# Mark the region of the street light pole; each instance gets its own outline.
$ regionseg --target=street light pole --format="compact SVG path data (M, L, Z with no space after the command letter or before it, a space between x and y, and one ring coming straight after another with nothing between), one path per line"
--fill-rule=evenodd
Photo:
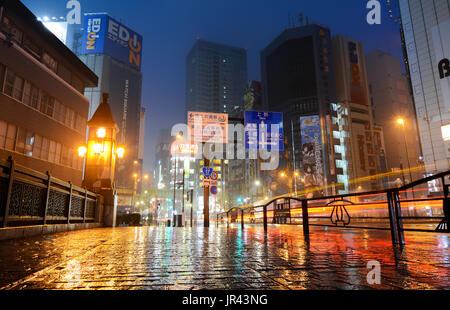
M175 163L174 176L174 184L173 201L172 215L173 221L174 221L172 226L176 227L175 226L175 217L176 199L176 184L177 166L177 158L175 154L174 159Z
M293 162L294 176L294 180L295 192L295 196L297 196L297 187L296 172L296 162L295 149L295 145L294 134L293 136L294 130L293 122L291 119L291 128L292 146Z

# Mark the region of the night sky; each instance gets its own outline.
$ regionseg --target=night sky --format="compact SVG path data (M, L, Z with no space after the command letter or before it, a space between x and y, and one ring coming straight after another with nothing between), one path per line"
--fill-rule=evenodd
M366 22L366 0L347 0L343 1L329 0L184 0L80 0L83 13L106 12L126 25L143 35L143 85L142 104L147 107L147 121L144 164L146 173L152 171L157 136L160 129L171 128L174 123L184 122L185 84L185 60L188 52L198 38L248 49L248 64L249 80L260 80L260 65L259 52L288 26L288 15L297 17L299 12L309 16L309 21L329 26L333 35L341 34L363 42L366 54L378 48L400 58L402 54L399 33L399 26L389 19L384 0L380 0L383 6L382 17L382 24L370 26ZM66 16L67 12L66 6L67 0L21 0L36 16Z

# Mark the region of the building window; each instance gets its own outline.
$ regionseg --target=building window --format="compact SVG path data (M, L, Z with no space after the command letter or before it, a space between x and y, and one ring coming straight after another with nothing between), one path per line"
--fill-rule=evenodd
M41 51L40 47L33 42L28 36L25 36L23 43L23 46L25 50L35 58L38 60L40 60L41 56Z
M4 148L6 139L7 133L8 124L6 122L2 121L0 121L0 148Z
M65 121L65 125L70 128L74 129L75 127L75 113L72 109L68 108L67 107L67 112Z
M42 91L41 90L41 94L40 111L43 113L51 117L53 117L54 113L55 101L55 99L47 94L46 92Z
M42 58L42 62L50 69L56 73L57 71L57 67L58 65L56 60L47 53L44 53Z
M56 152L56 142L52 140L50 140L49 147L49 152L48 161L51 162L55 162Z
M62 148L61 159L61 164L67 166L71 165L70 164L69 159L69 149L65 146L63 144Z
M59 102L60 101L55 100L55 107L54 115L55 119L64 124L65 122L66 114L66 110L67 110L65 106Z
M40 158L43 160L47 161L49 156L49 140L47 138L43 138L42 143L41 154Z
M5 144L5 149L13 151L15 146L15 142L16 138L17 130L16 126L11 124L8 124L6 139Z
M6 82L5 86L4 91L5 94L14 98L20 101L22 101L22 97L24 88L24 80L21 78L15 75L11 70L7 70L6 78Z
M34 138L34 134L22 128L19 128L18 131L16 144L15 148L18 153L27 155L28 156L32 156L33 152Z
M55 159L55 163L59 164L61 161L61 155L62 147L61 143L57 143L56 146Z
M28 82L25 82L24 93L23 99L23 103L35 109L38 109L39 101L39 89L32 84Z
M42 141L42 137L38 135L35 135L35 138L34 143L32 156L36 158L40 158L41 157Z

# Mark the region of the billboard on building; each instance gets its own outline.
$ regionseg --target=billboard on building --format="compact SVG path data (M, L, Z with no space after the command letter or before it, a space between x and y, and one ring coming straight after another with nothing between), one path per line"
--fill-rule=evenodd
M375 174L376 170L376 158L373 140L373 132L370 124L368 121L356 120L352 120L352 143L355 148L355 155L354 166L357 173L355 174L359 177L361 177Z
M323 163L322 142L322 138L320 120L320 116L316 115L310 116L300 117L301 144L302 160L304 182L305 188L307 191L307 198L317 197L324 194L324 172Z
M432 35L436 60L438 66L435 72L438 72L444 106L446 109L450 109L450 35L449 37L450 29L450 19L443 22L432 28Z
M349 59L349 64L350 66L348 74L349 74L350 88L350 99L352 103L355 103L367 105L369 104L367 91L366 84L366 75L364 71L364 54L361 45L357 42L347 39L346 46L347 44L347 51Z
M82 46L82 54L89 54L104 53L118 60L139 70L141 69L143 37L131 29L118 22L105 13L99 14L86 14L85 19Z
M262 85L260 82L256 81L252 81L248 84L244 98L244 102L245 110L260 110L263 108L262 99Z

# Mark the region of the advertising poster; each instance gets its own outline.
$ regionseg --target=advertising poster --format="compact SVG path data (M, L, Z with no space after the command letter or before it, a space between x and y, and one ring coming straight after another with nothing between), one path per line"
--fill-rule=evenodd
M322 139L320 121L320 117L317 115L312 116L300 117L301 143L303 170L305 189L314 190L306 194L308 198L313 198L324 194L324 174L322 150Z

